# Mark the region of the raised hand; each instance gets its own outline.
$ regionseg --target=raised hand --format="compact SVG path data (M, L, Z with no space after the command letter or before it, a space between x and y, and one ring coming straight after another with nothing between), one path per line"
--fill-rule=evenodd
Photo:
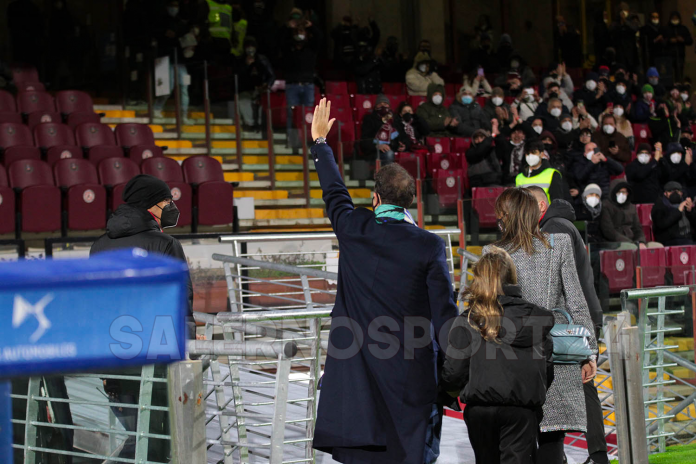
M330 109L331 105L329 100L327 102L326 98L322 98L319 103L315 108L315 109L312 121L311 132L313 140L321 137L326 138L336 118L330 119Z

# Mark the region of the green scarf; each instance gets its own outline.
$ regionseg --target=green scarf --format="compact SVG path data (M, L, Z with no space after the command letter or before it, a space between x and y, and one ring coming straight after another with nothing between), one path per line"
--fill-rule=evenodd
M378 224L393 223L406 223L415 224L415 222L407 209L399 206L387 204L380 204L375 210L375 219Z

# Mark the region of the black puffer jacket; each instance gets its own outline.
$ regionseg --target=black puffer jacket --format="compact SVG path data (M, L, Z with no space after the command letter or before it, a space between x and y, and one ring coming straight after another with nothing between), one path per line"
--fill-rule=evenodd
M609 197L603 201L603 213L601 217L600 224L601 231L606 240L610 242L636 242L645 243L646 239L641 225L638 216L636 208L632 201L632 190L629 184L623 179L615 179L611 184L611 189ZM618 204L616 196L618 191L624 188L628 189L628 196L626 200L623 204Z
M594 183L598 184L602 191L602 199L606 198L609 193L610 184L611 180L611 176L622 174L624 170L622 165L616 161L608 157L606 162L600 162L595 164L583 156L578 156L573 164L573 174L581 191L589 184Z
M589 308L590 314L596 329L597 330L603 326L603 312L594 287L594 280L593 273L587 252L581 235L573 223L576 219L574 208L569 202L559 199L552 202L545 214L540 223L541 230L550 234L563 233L569 235L573 244L574 254L578 275L583 292Z
M493 185L502 185L502 169L493 144L493 137L488 137L478 144L472 144L465 154L468 165L467 175L469 178L469 183L471 187L485 187Z
M646 164L641 163L636 159L626 166L625 170L626 176L632 190L632 200L635 204L652 203L656 201L663 191L661 187L659 179L660 171L658 164L653 158Z
M541 407L545 403L547 389L553 381L553 366L552 361L553 341L549 333L554 323L552 312L523 300L520 286L504 286L504 294L497 298L503 309L503 318L515 326L515 332L507 332L502 327L499 336L499 343L486 341L481 336L469 323L466 312L456 318L449 335L449 344L442 373L442 387L448 392L459 391L461 400L469 405L510 406L533 408Z

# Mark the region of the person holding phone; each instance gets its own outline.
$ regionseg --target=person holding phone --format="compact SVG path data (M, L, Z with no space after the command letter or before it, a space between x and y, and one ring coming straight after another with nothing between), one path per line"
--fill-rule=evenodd
M627 139L624 135L617 131L617 125L616 120L613 114L613 108L610 107L605 111L600 119L601 129L595 136L595 140L601 152L605 154L606 156L622 163L627 163L631 161L631 148Z
M522 121L526 121L534 116L541 102L541 98L536 91L533 86L528 86L523 89L521 94L516 98L512 105L512 106L516 108L519 116Z

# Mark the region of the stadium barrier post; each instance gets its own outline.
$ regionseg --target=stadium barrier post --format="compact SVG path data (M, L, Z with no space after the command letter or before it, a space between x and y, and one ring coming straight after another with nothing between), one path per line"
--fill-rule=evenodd
M239 108L238 80L238 76L236 73L234 76L234 95L235 117L235 136L236 154L238 167L241 172L242 169L243 160L242 139L242 125Z
M267 104L266 127L266 132L268 144L268 161L271 190L275 189L276 176L275 175L275 165L274 142L274 137L272 123L271 93L270 88L267 88L266 93ZM241 171L241 164L239 168Z
M205 122L205 126L206 148L208 156L212 155L211 127L210 99L209 92L208 67L207 61L203 60L204 86L204 100Z
M647 434L645 425L646 421L644 410L643 384L643 369L641 358L640 336L638 327L623 327L621 341L622 345L626 379L625 379L627 407L629 412L628 420L631 433L630 440L632 463L637 464L648 464Z
M607 351L609 355L610 368L612 379L614 398L616 429L618 446L619 462L631 462L630 432L628 420L628 408L626 394L625 376L620 339L622 329L628 313L620 313L615 320L609 321L605 327L606 333L605 339Z
M205 412L206 404L203 398L206 393L203 384L202 362L198 360L193 361L189 360L171 364L168 368L168 376L169 416L171 435L171 449L173 462L180 463L190 463L205 462L207 458L205 419Z

